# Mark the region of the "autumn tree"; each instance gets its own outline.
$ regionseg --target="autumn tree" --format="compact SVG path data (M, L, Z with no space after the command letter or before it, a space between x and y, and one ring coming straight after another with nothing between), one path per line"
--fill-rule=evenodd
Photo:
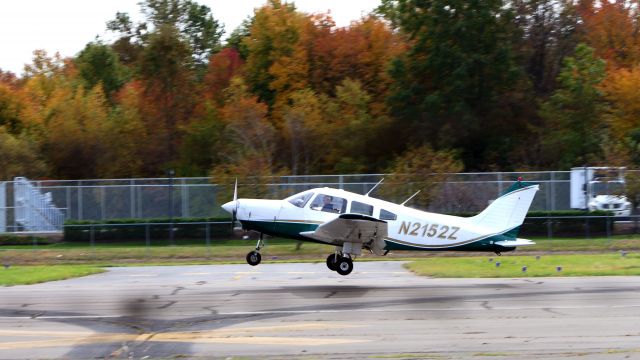
M0 158L0 181L13 180L14 177L19 176L37 178L46 175L46 165L39 156L36 145L26 137L21 135L12 135L6 130L4 126L0 126L0 152L2 155Z
M108 111L106 99L99 86L85 92L83 87L72 88L68 87L57 88L47 109L46 132L41 144L42 151L47 161L52 167L55 177L78 179L96 177L103 163L101 159L104 154L109 151L109 144L104 142L108 117Z
M179 145L178 129L190 118L194 99L193 88L194 75L189 66L190 54L187 44L182 41L176 29L170 25L163 25L150 35L149 44L144 50L140 61L141 67L141 77L144 84L144 95L147 102L144 112L147 129L153 129L154 138L149 140L154 142L157 153L154 163L148 163L153 167L148 170L159 174L163 173L162 168L169 166L177 157L176 149Z
M291 94L291 103L284 109L284 121L283 125L286 139L289 146L286 153L290 155L290 167L293 174L309 174L317 170L321 160L327 157L335 143L331 130L332 128L325 117L326 98L319 95L310 89L303 89Z
M225 92L227 97L226 105L221 109L221 116L224 123L223 135L225 140L225 146L220 149L221 162L212 169L211 174L215 182L222 182L231 183L230 179L237 177L244 184L252 184L250 196L266 196L267 190L263 182L265 176L271 176L283 173L284 169L279 167L276 162L276 130L267 118L268 105L259 102L257 97L251 94L243 80L235 77Z
M4 130L14 135L19 134L23 129L23 115L24 107L28 105L25 100L22 92L17 85L10 82L0 82L0 126L2 126Z
M640 63L640 19L638 15L638 2L625 0L603 1L586 0L580 2L579 11L583 23L585 42L594 49L596 55L608 61L609 65L614 67L621 66L628 67Z
M154 142L152 141L154 129L146 126L144 115L146 99L144 95L144 85L139 81L133 81L124 85L115 96L116 105L110 111L105 129L104 141L109 145L102 157L101 165L98 171L98 176L110 178L141 177L157 171L148 163L155 163L153 159L157 156Z
M359 81L363 89L375 99L375 103L383 106L390 85L392 80L387 71L390 61L405 49L399 35L395 34L384 20L371 16L353 22L347 27L337 28L329 15L319 14L312 17L313 23L309 23L309 37L308 46L310 72L309 77L311 86L315 91L333 96L336 88L342 81L348 78ZM385 112L381 107L377 113Z
M256 10L251 27L250 35L243 40L248 52L245 70L245 78L253 93L257 95L259 100L267 104L278 111L283 109L289 100L291 94L308 86L308 55L304 45L306 36L304 25L310 21L307 16L296 11L295 6L291 3L282 3L278 0L270 0L266 5ZM282 119L274 119L274 123L280 123Z
M412 200L412 205L424 208L430 204L438 194L442 185L450 174L462 171L463 165L454 151L446 150L435 151L428 144L417 148L411 148L393 160L392 165L385 171L391 175L385 179L386 186L380 188L380 195L392 201L402 201L410 196L420 189L420 194Z
M221 51L210 58L207 71L203 80L204 95L206 99L214 101L215 104L221 106L224 101L223 90L228 87L232 78L239 75L243 64L240 54L235 48L226 48Z

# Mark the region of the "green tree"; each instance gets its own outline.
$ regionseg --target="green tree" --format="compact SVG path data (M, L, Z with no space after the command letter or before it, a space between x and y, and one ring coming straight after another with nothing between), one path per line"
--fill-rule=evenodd
M127 13L117 12L114 19L107 22L107 30L119 34L119 38L115 40L111 46L118 55L119 58L125 65L130 66L134 64L138 59L139 55L142 50L143 39L146 37L147 29L146 23L133 24L130 17Z
M90 89L101 83L104 92L108 97L120 88L126 81L128 76L127 69L121 65L117 53L108 46L98 41L88 43L75 59L79 74L85 82L85 88Z
M134 25L127 13L117 12L115 19L107 23L107 29L120 34L120 38L114 42L114 47L127 64L136 60L137 56L149 43L152 33L157 33L160 28L167 26L175 28L180 37L189 47L189 51L192 58L189 64L201 74L206 70L206 65L210 56L221 49L221 38L224 32L223 26L214 18L209 7L190 0L146 0L139 3L146 20Z
M428 143L437 148L461 148L463 160L468 168L477 168L488 165L483 163L488 154L502 148L506 138L520 119L513 115L518 105L505 99L521 85L522 73L515 61L512 48L512 12L502 0L473 1L461 0L384 0L380 11L409 38L410 46L406 54L395 59L390 70L394 80L389 101L392 113L399 122L395 128L405 130L394 136L400 151L405 143L416 144Z
M182 38L189 46L193 59L193 64L201 68L205 68L210 55L220 50L221 45L220 40L223 33L223 27L214 19L208 6L199 4L190 0L147 0L140 3L142 10L146 17L156 29L168 25L177 28Z
M606 110L605 98L600 86L605 77L605 61L595 56L593 49L584 44L579 44L575 50L574 56L565 58L563 67L557 80L559 87L548 100L541 105L540 115L544 121L542 132L542 141L543 155L548 165L558 168L568 168L573 166L587 164L601 158L602 154L601 145L605 128L603 116Z

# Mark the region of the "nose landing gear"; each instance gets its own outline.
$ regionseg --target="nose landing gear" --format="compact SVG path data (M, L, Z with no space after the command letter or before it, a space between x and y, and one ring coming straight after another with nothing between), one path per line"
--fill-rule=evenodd
M246 259L247 263L252 266L255 266L261 263L261 257L260 250L265 246L262 233L260 233L260 236L255 249L247 254Z

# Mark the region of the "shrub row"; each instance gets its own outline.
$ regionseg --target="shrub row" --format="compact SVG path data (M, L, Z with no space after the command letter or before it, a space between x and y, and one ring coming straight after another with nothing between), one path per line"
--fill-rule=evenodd
M523 237L532 236L546 236L550 232L555 236L583 236L588 233L590 235L603 235L607 233L607 229L611 230L613 226L612 223L615 218L612 217L613 213L609 211L604 211L600 210L587 212L582 210L563 210L559 211L531 211L527 213L527 217L521 227L519 236ZM469 217L477 214L465 213L455 215ZM552 220L547 218L552 216ZM612 218L604 218L609 216Z
M61 241L53 237L47 237L28 235L0 234L0 246L5 245L31 245L35 243L42 245L47 244L51 244Z
M103 221L75 220L65 222L64 231L64 240L68 242L88 242L91 238L91 231L96 242L116 242L138 240L145 240L147 236L151 239L169 239L169 232L172 227L174 238L182 240L189 239L198 239L202 240L206 238L206 226L203 222L208 224L210 238L230 237L231 231L230 218L175 218L171 222L170 218L147 219L114 219Z

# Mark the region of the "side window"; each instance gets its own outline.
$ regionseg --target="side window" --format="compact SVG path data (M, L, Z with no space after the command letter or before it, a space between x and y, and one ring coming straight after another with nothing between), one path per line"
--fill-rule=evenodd
M318 194L314 199L311 204L310 208L314 210L327 212L334 213L342 213L346 212L347 201L345 199L324 194Z
M288 199L288 202L300 208L304 207L308 201L309 201L313 194L313 192L307 192L309 193L304 193L296 195L293 196Z
M380 212L380 219L383 220L395 220L397 219L397 215L393 213L383 209L381 209Z
M351 213L361 214L366 215L372 215L373 213L373 206L363 203L355 201L353 201L351 207Z

